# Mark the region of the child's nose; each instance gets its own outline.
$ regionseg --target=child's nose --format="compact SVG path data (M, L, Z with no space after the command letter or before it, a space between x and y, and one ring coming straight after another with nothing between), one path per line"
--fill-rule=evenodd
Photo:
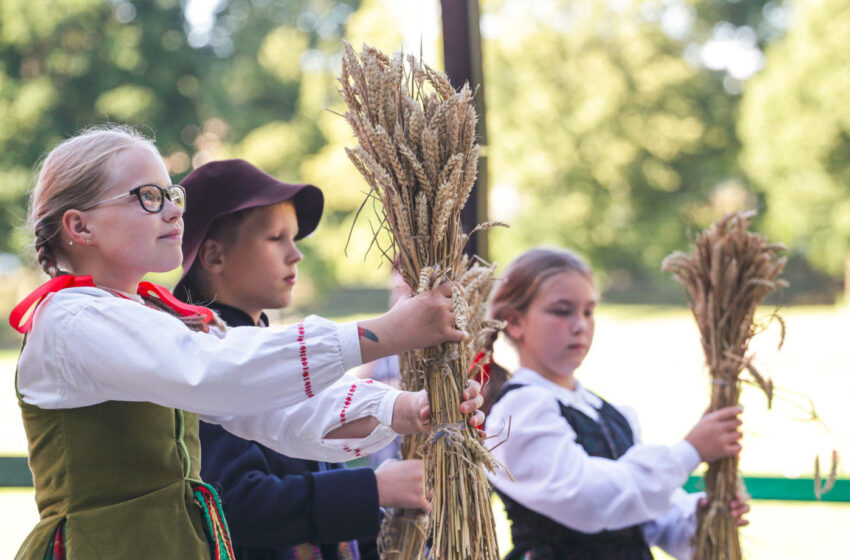
M572 330L574 334L579 334L585 331L587 327L587 321L582 317L578 317L574 323Z
M161 211L163 215L163 219L167 222L171 222L182 217L183 213L182 209L174 204L169 198L166 198L163 207Z
M303 259L303 255L293 244L292 248L288 253L286 261L289 264L293 264L299 262Z

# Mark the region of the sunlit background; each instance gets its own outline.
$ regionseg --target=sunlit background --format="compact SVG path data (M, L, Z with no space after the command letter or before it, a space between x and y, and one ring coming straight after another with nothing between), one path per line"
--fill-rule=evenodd
M706 406L708 391L698 340L679 288L659 271L661 260L726 211L757 208L756 228L788 247L790 287L782 296L788 326L786 346L778 352L776 326L755 345L761 371L772 374L784 397L768 412L757 391L745 396L746 448L741 462L745 474L811 478L814 455L850 449L850 425L843 401L850 392L850 313L845 295L850 271L850 2L839 0L480 0L489 183L489 218L509 222L511 229L490 231L488 258L503 264L527 247L543 243L576 248L593 263L603 298L596 343L579 377L611 401L636 406L646 440L671 444L683 435ZM342 40L419 54L433 67L444 68L440 3L436 0L155 0L0 0L0 315L42 280L29 248L31 233L25 228L26 196L38 158L50 147L88 125L109 121L132 122L154 138L175 181L206 161L241 156L285 181L315 183L326 193L326 211L317 233L303 242L295 309L277 319L313 312L341 319L384 309L388 267L366 249L372 237L367 213L351 226L366 186L342 150L354 144L336 88ZM750 558L849 558L850 504L757 502L742 538ZM0 383L0 455L21 456L27 452L13 390L17 337L6 325L0 332ZM11 557L37 516L30 489L0 489L0 557ZM810 397L823 422L808 421ZM172 284L173 274L158 279Z

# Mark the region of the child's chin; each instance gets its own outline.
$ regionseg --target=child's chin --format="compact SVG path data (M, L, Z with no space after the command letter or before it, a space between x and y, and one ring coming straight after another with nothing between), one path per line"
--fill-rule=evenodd
M150 272L155 273L165 273L170 272L176 269L180 266L181 262L180 260L169 259L165 261L157 263L153 266L150 267Z

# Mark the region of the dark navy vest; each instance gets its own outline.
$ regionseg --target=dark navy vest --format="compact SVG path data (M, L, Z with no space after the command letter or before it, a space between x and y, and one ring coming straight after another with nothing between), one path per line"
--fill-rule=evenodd
M497 490L504 503L510 521L514 548L504 560L621 560L653 560L639 526L590 534L571 529L548 517L527 508ZM591 456L616 460L634 445L633 433L626 419L612 406L603 399L597 422L575 408L558 402L563 417L575 432L577 442ZM507 393L525 386L520 384L507 384L501 390L497 402Z

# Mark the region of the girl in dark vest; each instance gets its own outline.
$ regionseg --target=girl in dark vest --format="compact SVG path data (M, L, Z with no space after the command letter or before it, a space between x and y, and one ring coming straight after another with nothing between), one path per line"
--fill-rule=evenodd
M185 191L170 181L164 162L152 142L127 127L100 127L60 143L43 161L31 199L30 217L39 263L52 279L16 306L9 320L16 329L27 334L16 375L40 520L15 557L21 560L115 558L231 559L234 555L216 491L199 479L198 417L287 454L335 462L383 447L398 433L427 430L427 401L422 394L396 391L375 383L364 389L363 398L346 411L347 422L341 426L338 412L348 396L349 383L337 383L347 369L371 359L466 336L454 327L449 285L429 295L413 297L379 318L341 326L315 316L281 331L251 328L225 329L209 309L182 304L164 289L142 281L146 273L168 271L180 265ZM469 392L467 406L480 404L475 386Z
M201 471L203 479L220 490L223 508L229 521L236 556L245 560L354 560L368 557L380 528L380 507L428 508L424 493L422 460L387 461L376 470L366 467L349 469L340 464L315 461L286 456L262 444L235 435L212 423L200 422L200 440L204 459ZM283 183L242 159L209 162L193 171L182 182L189 198L200 202L188 208L185 217L183 276L174 293L186 302L203 303L216 310L228 326L269 326L264 310L285 308L291 303L298 264L303 258L295 242L313 233L322 213L322 193L313 185ZM357 405L370 381L346 375L350 393L339 413L342 420Z
M513 549L508 559L587 560L651 560L650 546L658 545L681 560L691 556L690 542L695 528L695 515L701 495L688 495L680 488L702 460L711 461L740 452L739 408L731 407L705 415L682 441L671 446L642 444L638 441L635 417L586 389L574 376L592 344L597 296L590 268L582 259L567 250L536 248L519 255L507 268L491 299L491 316L507 322L505 332L518 352L520 367L502 387L487 419L488 433L497 433L511 418L511 431L508 440L493 452L515 478L511 481L506 471L499 471L490 478L503 500L512 525ZM730 506L738 520L750 507L738 498Z

